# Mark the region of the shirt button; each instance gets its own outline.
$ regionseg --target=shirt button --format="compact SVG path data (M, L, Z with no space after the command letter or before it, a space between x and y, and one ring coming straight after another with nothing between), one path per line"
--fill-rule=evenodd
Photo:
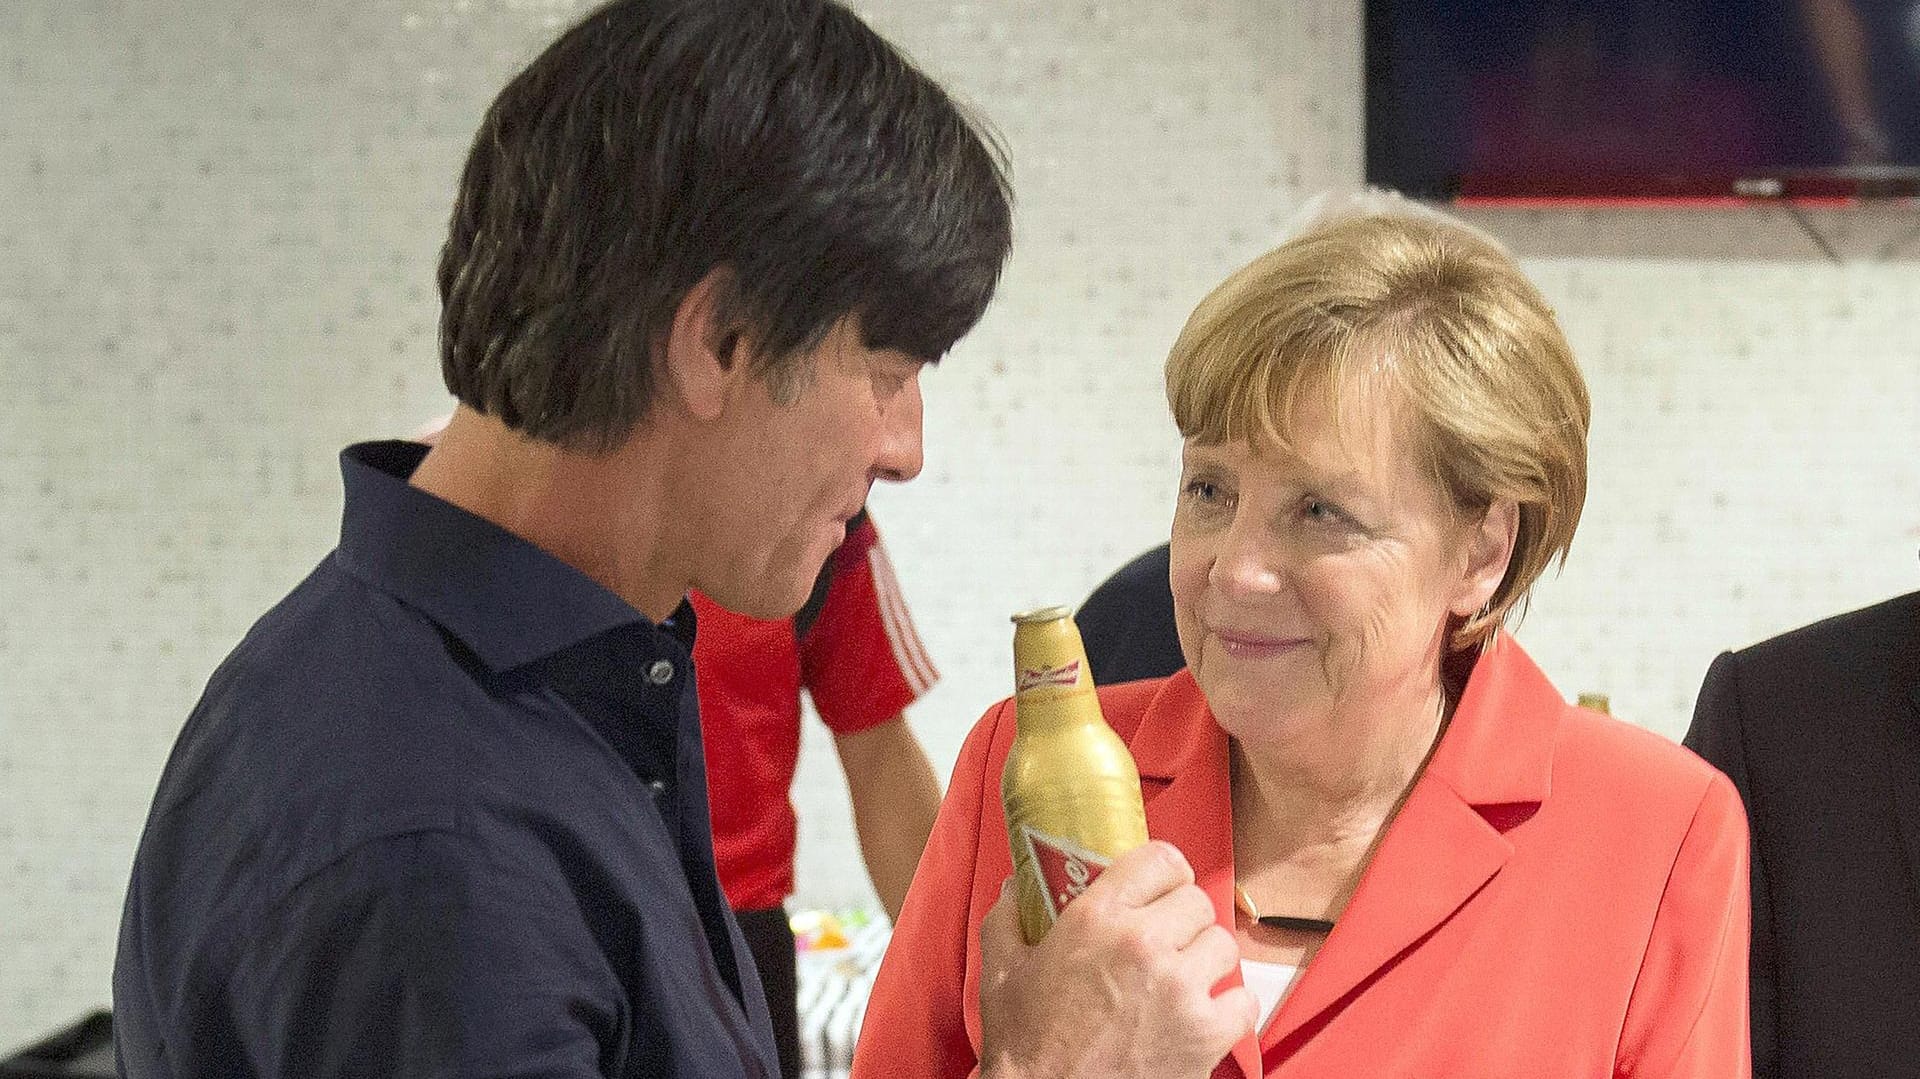
M671 681L674 675L674 666L670 661L663 659L657 659L649 666L646 675L649 682L657 686L664 685Z
M658 779L648 780L646 784L650 791L656 795L662 795L667 789L668 785L666 781Z

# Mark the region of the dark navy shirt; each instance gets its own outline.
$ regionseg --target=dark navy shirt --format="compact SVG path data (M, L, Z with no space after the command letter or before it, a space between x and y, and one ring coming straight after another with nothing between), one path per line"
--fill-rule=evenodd
M518 537L406 484L425 448L393 442L357 445L342 453L347 499L340 547L257 624L214 675L168 761L135 862L114 972L115 1030L122 1073L131 1077L314 1076L776 1076L765 997L715 878L692 666L690 607L658 627L600 585Z

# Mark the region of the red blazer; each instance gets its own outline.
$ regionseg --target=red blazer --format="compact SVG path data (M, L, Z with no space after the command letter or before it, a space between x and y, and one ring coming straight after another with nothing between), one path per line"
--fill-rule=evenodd
M1259 1036L1242 1040L1215 1076L1454 1077L1533 1079L1591 1076L1738 1077L1750 1076L1747 997L1748 837L1742 806L1730 781L1689 752L1649 732L1568 705L1512 639L1503 634L1478 662L1449 728L1374 855L1339 923ZM977 1067L979 925L1012 869L997 788L1014 727L1013 707L1004 701L984 715L963 748L934 831L873 989L854 1063L855 1079L966 1076ZM1224 927L1233 927L1231 817L1226 740L1188 671L1100 691L1105 714L1138 761L1150 833L1184 851Z

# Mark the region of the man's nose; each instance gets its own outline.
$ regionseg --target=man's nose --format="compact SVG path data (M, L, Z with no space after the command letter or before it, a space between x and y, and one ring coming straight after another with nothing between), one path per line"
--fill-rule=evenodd
M895 482L906 482L916 477L923 468L923 408L919 380L917 372L890 403L883 425L880 452L875 463L875 478Z

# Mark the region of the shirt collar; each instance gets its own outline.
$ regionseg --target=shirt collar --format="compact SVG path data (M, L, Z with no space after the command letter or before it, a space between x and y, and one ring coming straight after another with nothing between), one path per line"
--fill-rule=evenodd
M356 443L340 453L346 499L337 558L346 572L430 616L497 673L523 666L623 625L653 626L638 610L573 567L493 523L410 485L408 479L429 450L425 445L402 441ZM694 626L692 608L684 603L661 627L691 649Z

